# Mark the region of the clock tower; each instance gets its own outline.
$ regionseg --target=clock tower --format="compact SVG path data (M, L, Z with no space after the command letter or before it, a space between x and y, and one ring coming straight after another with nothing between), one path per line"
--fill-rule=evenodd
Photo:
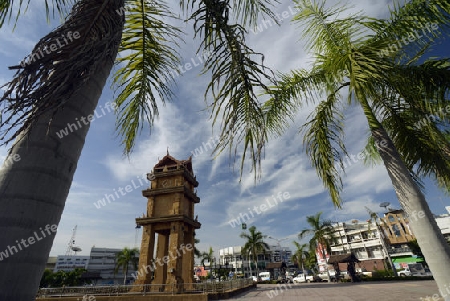
M152 173L147 175L152 184L149 189L143 191L143 196L147 198L147 213L142 217L136 219L136 223L143 228L138 271L135 285L144 284L152 284L151 291L163 291L172 290L175 285L175 292L181 293L185 288L184 284L194 284L193 276L194 258L194 242L195 230L199 229L201 225L194 216L194 205L200 202L200 198L195 194L198 183L192 169L192 157L186 160L177 160L168 154L154 166ZM156 250L154 245L157 239ZM140 290L144 288L135 287Z

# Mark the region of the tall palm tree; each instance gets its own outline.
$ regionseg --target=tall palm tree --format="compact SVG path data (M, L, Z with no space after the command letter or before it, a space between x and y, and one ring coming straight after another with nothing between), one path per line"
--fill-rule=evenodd
M333 235L333 229L331 221L325 221L321 220L322 211L313 216L307 216L306 219L311 228L302 230L298 236L300 240L308 236L311 236L309 243L310 250L316 250L320 251L322 256L325 261L325 267L328 277L328 283L331 279L329 272L326 256L326 252L330 253L331 248L330 245L334 238Z
M343 111L346 106L359 106L367 121L369 132L365 159L370 162L383 162L402 208L410 218L411 227L442 293L450 281L450 249L443 237L421 189L421 178L431 177L438 186L448 192L450 187L450 140L447 108L449 104L450 71L448 58L432 59L425 56L428 52L450 28L450 2L441 0L410 0L403 5L393 5L389 19L374 19L358 14L343 18L339 15L345 8L335 7L325 8L325 1L295 0L297 12L293 20L303 26L303 37L316 58L311 70L294 70L287 74L282 74L279 81L272 91L272 97L264 106L266 125L263 131L280 135L284 131L297 110L305 104L316 104L316 108L305 125L301 129L304 134L305 149L336 206L340 208L342 185L340 171L345 169L344 157L348 155L344 144ZM343 100L340 94L344 91L348 93L347 100Z
M131 264L135 271L136 269L137 271L137 267L139 260L139 250L140 249L136 248L131 249L126 247L125 248L116 254L116 264L114 272L117 273L120 268L122 268L122 271L124 275L124 280L123 284L125 285L126 283L129 266Z
M213 262L215 262L216 259L215 258L213 250L211 246L208 251L209 252L203 252L201 255L201 260L200 264L205 268L205 262L208 262L210 267L210 276L211 280L213 276L212 270L212 266Z
M309 252L308 244L301 244L296 241L295 241L293 242L296 248L293 255L292 256L292 261L297 263L299 268L301 268L303 272L303 274L306 280L305 266L305 262L308 257L310 253Z
M256 275L258 278L259 274L258 259L258 254L265 253L266 250L269 250L269 245L263 240L268 236L263 234L257 230L255 226L251 226L248 232L242 232L239 237L246 239L242 252L248 254L249 258L253 258L252 259L256 266Z
M151 128L158 113L158 106L172 97L171 87L180 59L177 48L181 31L172 25L172 10L162 1L130 1L118 0L79 0L74 6L63 24L40 40L29 57L19 66L11 66L18 71L0 98L2 110L0 139L5 143L13 142L7 160L21 158L14 164L5 164L0 173L0 221L0 250L8 250L8 246L16 247L15 242L31 237L45 227L58 225L91 121L101 93L115 61L120 64L114 80L118 88L114 105L117 115L117 131L123 138L124 151L128 154L132 151L137 134L144 124ZM271 80L271 74L262 63L263 57L245 44L246 28L254 27L259 15L277 19L270 9L271 3L267 0L229 2L224 0L204 1L182 0L179 7L193 25L196 35L200 42L199 53L208 52L203 72L212 76L205 95L211 103L212 116L236 114L247 120L257 119L255 114L263 115L256 98L255 89L267 90L263 80ZM29 300L34 297L55 236L50 233L45 239L0 261L0 300ZM248 128L227 118L223 125L223 133L229 141L237 140L252 144L252 131L263 125L255 122ZM0 0L0 25L12 15L21 15L21 11L13 11L16 6L22 7L23 1ZM70 0L45 0L46 13L51 12L50 3L60 11ZM70 31L72 38L69 43L49 53L48 47L54 45L63 35L67 39ZM118 50L122 55L116 60Z

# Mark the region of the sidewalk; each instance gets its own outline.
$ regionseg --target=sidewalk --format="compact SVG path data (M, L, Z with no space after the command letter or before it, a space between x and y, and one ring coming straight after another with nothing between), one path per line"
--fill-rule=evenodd
M322 283L274 285L264 285L259 284L258 288L227 300L268 300L273 299L287 301L357 301L414 301L422 300L431 301L442 301L444 298L437 299L437 295L433 300L433 294L440 294L434 281L423 280L421 281L363 282L359 283Z

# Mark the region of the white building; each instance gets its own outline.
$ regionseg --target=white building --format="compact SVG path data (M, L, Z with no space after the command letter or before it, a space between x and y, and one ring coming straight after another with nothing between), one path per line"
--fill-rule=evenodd
M58 255L56 259L56 262L54 267L53 272L63 271L68 272L68 271L72 271L78 268L81 269L87 269L88 267L90 256L68 255Z
M444 214L435 216L435 219L442 233L446 239L446 240L450 242L450 206L447 206L445 207L448 213L449 214Z
M95 275L95 281L96 285L115 284L123 284L124 279L124 275L121 267L115 274L116 260L117 253L123 249L107 248L100 248L92 247L91 249L90 256L70 255L61 255L57 256L56 263L53 271L56 272L61 270L67 272L75 270L77 268L86 269L89 275ZM129 283L135 281L131 274L136 272L135 271L134 267L130 262L128 269L127 282ZM137 262L139 258L139 254L137 254Z
M249 262L248 258L242 254L242 246L235 246L224 248L219 250L219 260L218 264L226 267L228 262L228 268L237 274L244 274L244 277L249 277L252 275L256 275L256 266L253 261ZM258 261L258 265L259 271L265 270L267 263L274 262L285 262L287 266L294 266L291 260L292 252L289 247L270 246L270 249L263 253L257 254Z
M116 273L114 272L116 265L116 259L117 253L123 249L102 248L92 247L91 252L89 258L89 264L87 268L88 272L99 274L100 279L97 281L97 285L112 284L123 284L124 279L124 275L121 267ZM131 282L135 279L130 275L136 271L130 262L128 269L127 282ZM137 254L136 258L139 258L139 254Z
M386 259L387 255L377 227L375 223L361 222L355 220L350 223L337 223L333 226L334 232L333 234L334 238L331 242L331 255L335 255L352 253L362 262L358 265L370 271L376 269L380 270L384 269L384 260ZM320 270L325 270L324 266L325 262L321 256L320 252L316 252Z

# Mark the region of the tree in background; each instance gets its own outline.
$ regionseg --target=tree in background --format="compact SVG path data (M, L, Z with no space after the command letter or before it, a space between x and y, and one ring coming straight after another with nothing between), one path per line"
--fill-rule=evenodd
M214 252L211 246L208 251L209 252L203 252L201 255L201 264L204 268L206 271L205 262L208 262L210 267L210 276L211 280L213 276L212 269L212 265L215 260Z
M196 257L200 259L201 257L202 259L202 254L200 250L195 246L200 243L200 240L196 238L194 238L194 254Z
M295 241L293 242L296 248L293 255L292 256L292 261L296 263L297 263L298 267L302 269L303 274L306 280L305 266L305 262L308 257L310 253L309 251L308 244L301 244L296 241Z
M251 226L248 232L241 232L240 237L246 240L246 241L242 250L242 253L248 254L249 258L251 258L256 265L256 276L259 277L258 254L265 253L265 251L270 249L269 245L263 240L268 236L262 234L261 232L257 230L255 226Z
M328 277L328 282L330 282L331 278L329 273L326 255L326 252L331 253L330 242L334 239L333 234L333 229L331 221L325 221L321 220L322 211L313 216L307 216L306 220L310 227L309 229L305 229L301 231L298 236L300 240L308 236L311 236L309 243L310 250L313 250L321 252L322 257L325 261L325 267Z
M91 281L83 279L82 276L86 271L85 269L81 269L77 268L77 269L68 272L60 270L61 271L56 272L46 269L43 274L40 283L40 287L43 288L52 287L75 286L81 286L85 284L90 284Z
M139 250L140 249L136 248L131 249L126 247L125 248L116 254L116 264L114 272L116 274L121 267L124 275L124 280L123 284L125 285L126 283L129 266L131 264L135 271L136 269L137 271L137 267L139 260Z

